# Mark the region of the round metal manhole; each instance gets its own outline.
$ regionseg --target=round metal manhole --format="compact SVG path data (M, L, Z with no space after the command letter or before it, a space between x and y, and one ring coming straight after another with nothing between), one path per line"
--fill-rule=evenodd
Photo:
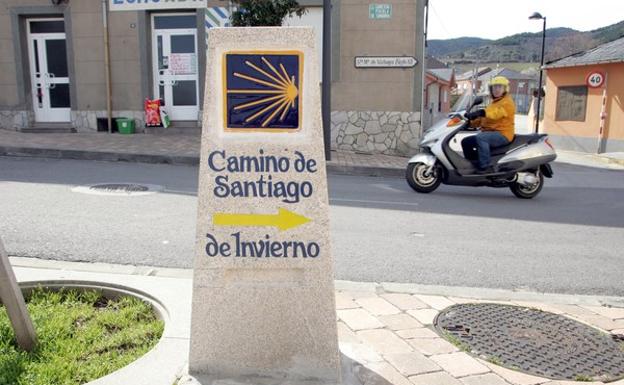
M611 335L566 317L530 308L507 305L482 303L484 304L463 304L451 306L440 313L435 320L435 326L438 332L453 343L466 351L492 363L538 376L560 380L597 381L610 382L624 377L624 344L615 340Z
M124 183L101 183L103 184L98 184L83 186L79 186L72 189L75 192L99 195L124 196L136 196L152 194L163 190L163 186L148 184Z

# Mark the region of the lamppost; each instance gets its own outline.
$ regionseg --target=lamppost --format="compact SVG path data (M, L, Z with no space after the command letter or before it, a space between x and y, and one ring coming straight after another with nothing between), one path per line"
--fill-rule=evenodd
M540 104L542 96L542 78L543 72L542 68L544 64L545 37L546 27L546 17L535 11L529 18L531 20L536 20L543 19L542 43L541 50L540 68L539 77L537 97L537 102L535 120L535 133L537 134L539 131L540 109Z

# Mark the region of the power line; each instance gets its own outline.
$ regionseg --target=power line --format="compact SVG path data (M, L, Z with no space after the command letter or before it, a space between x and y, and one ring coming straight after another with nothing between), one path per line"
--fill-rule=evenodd
M435 16L443 30L446 32L447 36L451 36L451 34L446 27L442 19L433 5L434 0L429 0L428 2L428 6L431 7L432 10Z

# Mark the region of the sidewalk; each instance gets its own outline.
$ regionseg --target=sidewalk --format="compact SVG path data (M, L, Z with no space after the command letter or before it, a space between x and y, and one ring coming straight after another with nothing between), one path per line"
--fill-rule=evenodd
M155 135L145 134L127 135L100 133L45 134L30 134L0 129L0 156L18 156L66 159L142 162L149 163L186 164L194 165L199 164L200 137L192 135ZM352 175L403 177L408 159L404 157L339 151L332 151L332 159L327 166L329 172ZM558 157L556 161L589 167L596 167L620 170L624 170L624 153L590 154L567 151L557 151Z
M553 381L506 368L473 356L439 336L431 324L440 311L455 304L491 302L525 307L563 315L615 335L624 334L624 299L615 297L601 297L558 295L498 290L427 286L389 283L365 283L336 281L337 323L341 354L357 367L353 371L358 383L368 385L383 385L389 383L396 385L538 385L604 384L599 382ZM154 350L130 366L91 384L106 385L118 384L121 379L135 378L131 384L171 385L173 379L184 375L190 329L192 270L168 269L115 265L49 261L29 258L10 258L20 281L45 280L71 280L102 282L135 289L153 296L165 307L169 315L165 331L167 343L161 341ZM624 385L624 380L618 380L611 385Z

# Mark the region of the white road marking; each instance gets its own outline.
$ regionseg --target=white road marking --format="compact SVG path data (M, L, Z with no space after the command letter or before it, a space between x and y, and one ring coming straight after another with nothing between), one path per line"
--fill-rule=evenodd
M383 201L371 200L366 200L348 199L334 198L330 198L330 203L333 202L340 202L367 203L376 204L399 205L403 205L418 206L419 204L420 203L410 202Z

